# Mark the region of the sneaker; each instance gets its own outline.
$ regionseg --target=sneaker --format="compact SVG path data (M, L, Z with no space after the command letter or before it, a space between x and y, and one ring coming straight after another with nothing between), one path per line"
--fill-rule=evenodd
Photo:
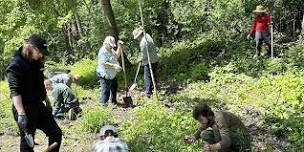
M68 112L68 119L71 120L76 120L76 114L74 109L72 107Z

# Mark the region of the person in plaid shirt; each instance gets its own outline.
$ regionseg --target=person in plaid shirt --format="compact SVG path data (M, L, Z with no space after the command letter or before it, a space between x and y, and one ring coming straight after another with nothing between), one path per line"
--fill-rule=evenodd
M115 127L111 125L105 125L100 129L100 133L99 135L101 140L97 142L94 144L92 152L128 152L128 147L125 141L124 141L119 138L118 137L117 131Z

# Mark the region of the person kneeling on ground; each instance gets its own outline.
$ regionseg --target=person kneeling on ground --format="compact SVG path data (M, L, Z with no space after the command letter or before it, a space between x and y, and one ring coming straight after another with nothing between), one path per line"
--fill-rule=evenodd
M65 84L61 83L53 84L51 80L46 80L44 81L47 91L50 91L54 100L53 112L52 112L54 117L59 119L64 118L64 114L68 112L68 115L70 120L74 120L76 119L76 115L81 113L82 111L80 107L79 108L79 103L78 99L73 93L71 89Z
M246 128L242 122L238 117L233 114L229 112L220 111L214 113L211 109L207 104L201 104L196 107L193 111L193 115L194 119L200 123L201 127L192 135L184 137L187 143L193 143L200 138L206 142L204 146L204 151L210 151L217 150L220 152L241 152L250 151L250 137L248 132ZM208 129L210 126L210 130Z
M77 83L79 81L80 77L79 75L75 75L66 73L62 73L55 75L50 78L49 80L50 80L54 83L63 83L67 85L67 86L71 88L71 84L73 83Z
M99 136L101 140L97 142L94 144L92 152L128 152L128 147L125 141L124 141L119 138L118 137L117 131L115 127L111 125L104 125L100 130Z

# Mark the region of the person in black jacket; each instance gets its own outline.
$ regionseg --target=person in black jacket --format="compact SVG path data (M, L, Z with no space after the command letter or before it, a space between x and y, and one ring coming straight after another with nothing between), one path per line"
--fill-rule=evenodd
M44 66L44 55L46 55L47 51L46 41L38 35L33 35L25 40L24 44L20 47L11 60L9 65L7 68L7 74L11 97L13 101L13 111L14 117L18 125L20 132L21 139L20 148L20 152L33 152L33 145L27 143L27 134L34 136L36 129L42 130L49 138L49 146L53 143L57 142L58 146L51 151L54 152L58 152L60 147L62 136L62 132L53 117L52 114L43 103L46 97L46 92L44 84L44 76L43 72Z

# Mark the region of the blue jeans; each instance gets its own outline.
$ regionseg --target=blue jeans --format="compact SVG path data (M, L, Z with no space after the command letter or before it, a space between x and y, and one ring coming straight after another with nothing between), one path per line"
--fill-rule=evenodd
M149 64L145 65L144 66L144 78L145 94L148 98L149 97L153 94L153 90L154 90L152 79L150 71ZM151 64L154 77L155 82L156 84L156 75L157 63L153 63Z
M117 104L116 96L117 92L118 85L116 76L114 79L110 80L104 78L100 78L101 94L100 101L102 105L105 105L108 101L110 97L110 93L112 98L111 101L113 104Z

